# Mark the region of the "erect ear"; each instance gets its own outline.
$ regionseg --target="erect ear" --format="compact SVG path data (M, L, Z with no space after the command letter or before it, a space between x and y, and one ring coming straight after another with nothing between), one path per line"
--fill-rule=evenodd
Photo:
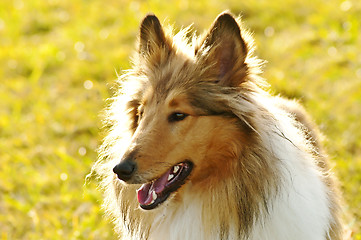
M234 17L229 12L224 12L218 16L203 41L200 47L196 51L196 55L203 64L214 66L213 70L215 70L217 75L217 83L227 86L234 87L239 86L243 81L244 83L247 73L247 65L244 63L248 52L247 45L241 35L240 27Z
M158 19L155 15L152 14L148 14L143 20L140 27L140 38L139 53L144 56L152 53L156 51L157 49L162 48L169 48L170 46L166 38L162 27Z

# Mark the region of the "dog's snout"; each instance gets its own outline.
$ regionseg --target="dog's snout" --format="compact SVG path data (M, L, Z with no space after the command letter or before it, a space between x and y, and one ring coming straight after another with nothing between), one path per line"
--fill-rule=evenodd
M133 175L135 171L136 167L136 163L135 162L131 160L126 159L124 160L123 160L113 168L113 171L116 175L117 173L118 178L124 181L126 181L130 179Z

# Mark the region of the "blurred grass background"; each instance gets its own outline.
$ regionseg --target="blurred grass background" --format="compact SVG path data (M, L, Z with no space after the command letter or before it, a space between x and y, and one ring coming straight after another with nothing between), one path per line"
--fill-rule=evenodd
M222 10L229 9L236 14L242 14L246 26L253 31L258 48L257 55L268 61L263 75L272 85L272 92L300 99L328 138L326 145L336 173L340 180L346 203L344 207L350 214L346 224L353 230L353 239L361 239L361 38L361 2L357 0L317 0L309 1L287 0L230 1L210 0L129 1L121 0L7 0L0 3L0 239L115 239L111 225L103 216L100 207L102 197L94 180L85 185L85 178L96 158L96 149L100 142L101 112L105 105L105 101L114 91L116 73L130 66L128 57L134 49L139 23L146 13L153 12L161 19L174 25L176 29L194 23L194 28L202 33Z

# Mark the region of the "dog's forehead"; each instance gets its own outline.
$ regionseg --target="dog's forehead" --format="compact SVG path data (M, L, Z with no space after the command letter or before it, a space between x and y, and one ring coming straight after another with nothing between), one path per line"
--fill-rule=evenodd
M142 100L143 105L153 105L153 104L157 105L161 104L173 107L175 107L180 104L179 103L180 99L184 100L186 93L185 88L182 87L182 85L174 85L171 87L167 86L169 82L165 82L161 83L156 84L158 85L152 86L151 84L147 84L145 88L143 93Z
M148 69L146 76L148 80L144 88L143 98L153 102L160 102L169 99L170 95L178 95L174 93L179 93L183 92L193 84L197 78L195 71L195 64L192 60L182 58L171 58L167 61L162 64Z

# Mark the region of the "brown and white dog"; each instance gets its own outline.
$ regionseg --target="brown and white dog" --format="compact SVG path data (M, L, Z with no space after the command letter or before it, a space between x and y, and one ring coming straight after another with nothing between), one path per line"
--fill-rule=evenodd
M140 27L139 49L135 56L133 68L120 76L120 91L113 99L107 112L107 124L109 131L100 149L100 158L93 168L103 179L102 183L105 193L105 207L111 215L122 239L185 240L247 239L252 240L336 240L342 238L342 228L339 216L339 201L333 178L329 171L326 157L321 147L318 132L301 106L296 102L273 96L264 90L265 84L259 76L261 62L253 54L254 47L251 36L229 12L219 15L205 36L188 40L189 28L173 36L171 32L164 31L157 17L153 15L146 16Z

